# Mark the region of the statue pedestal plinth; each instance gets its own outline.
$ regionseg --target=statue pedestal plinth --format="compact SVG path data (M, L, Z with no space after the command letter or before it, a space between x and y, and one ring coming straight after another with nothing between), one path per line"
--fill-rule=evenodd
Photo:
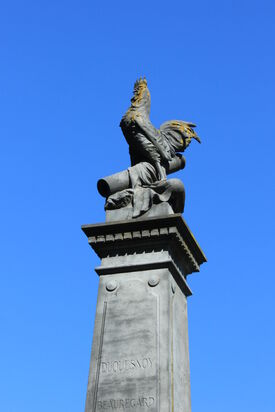
M88 387L85 412L125 411L176 412L191 412L187 312L187 296L192 294L185 279L187 275L199 270L199 266L207 260L180 214L176 214L164 217L141 219L82 226L83 231L87 235L89 243L101 259L101 265L95 269L100 278Z

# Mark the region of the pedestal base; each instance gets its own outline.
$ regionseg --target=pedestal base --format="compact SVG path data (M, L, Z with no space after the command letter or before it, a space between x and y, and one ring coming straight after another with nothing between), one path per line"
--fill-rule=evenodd
M190 231L180 215L173 215L168 217L83 226L83 230L89 238L89 243L101 258L101 266L96 269L100 280L89 379L85 412L129 411L191 412L187 315L187 297L191 292L186 282L186 274L199 270L199 265L206 260Z

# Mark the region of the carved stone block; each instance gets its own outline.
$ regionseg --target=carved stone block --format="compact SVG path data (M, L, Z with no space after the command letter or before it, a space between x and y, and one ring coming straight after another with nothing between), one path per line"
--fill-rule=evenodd
M96 315L85 412L131 411L142 412L155 412L180 411L191 412L187 314L187 298L191 293L186 281L187 274L199 270L199 266L206 260L189 229L180 215L173 215L161 218L153 218L82 226L92 247L101 258L101 264L96 270L100 277Z

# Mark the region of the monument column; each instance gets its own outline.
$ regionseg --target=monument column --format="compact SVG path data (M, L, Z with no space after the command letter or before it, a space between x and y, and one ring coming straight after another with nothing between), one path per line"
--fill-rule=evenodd
M143 218L81 226L90 245L101 259L101 265L95 269L100 278L87 394L85 412L131 411L166 412L191 412L189 361L187 313L187 297L192 294L186 280L188 274L199 271L199 267L206 259L191 232L180 214L171 214L166 216Z

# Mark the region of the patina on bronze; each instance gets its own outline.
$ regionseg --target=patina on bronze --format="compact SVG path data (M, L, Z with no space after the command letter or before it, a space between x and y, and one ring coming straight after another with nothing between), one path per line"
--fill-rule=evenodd
M155 128L149 119L151 98L145 77L136 81L130 107L122 118L120 126L129 147L131 166L126 170L98 180L98 192L106 198L105 208L107 221L130 219L142 216L156 216L165 214L182 213L184 209L185 195L183 183L178 179L167 179L167 175L184 168L186 159L179 153L185 151L193 138L200 143L200 139L194 130L195 124L178 120L167 121L161 125L159 129Z

